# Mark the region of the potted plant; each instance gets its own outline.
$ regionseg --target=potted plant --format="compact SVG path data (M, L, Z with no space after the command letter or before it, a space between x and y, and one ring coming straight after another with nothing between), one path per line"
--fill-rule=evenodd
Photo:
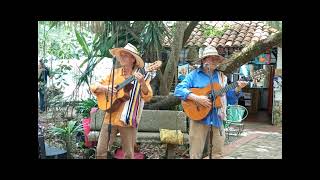
M90 116L90 112L93 107L97 107L97 101L94 99L90 99L90 98L86 100L82 100L76 107L76 109L75 107L77 113L82 115L83 118L89 118Z
M97 107L97 101L94 99L90 99L89 97L89 99L81 101L77 107L76 108L76 112L80 114L83 118L82 121L85 138L85 145L86 147L90 147L93 145L91 144L93 143L89 142L88 135L90 131L90 124L91 120L90 116L91 110Z
M82 132L83 131L83 127L81 123L77 125L77 121L71 120L73 121L67 121L69 122L65 125L61 127L55 127L55 126L49 129L49 132L56 136L60 137L64 142L65 148L67 152L67 157L68 159L72 158L71 153L72 148L76 138L75 138L78 132Z

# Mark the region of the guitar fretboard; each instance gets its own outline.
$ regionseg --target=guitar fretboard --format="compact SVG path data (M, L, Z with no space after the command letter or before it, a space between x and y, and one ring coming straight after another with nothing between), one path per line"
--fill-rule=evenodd
M224 93L230 90L231 89L235 88L236 86L237 88L237 82L234 82L230 84L225 87L220 89L221 90L215 91L215 95L218 96L220 96Z
M119 84L115 87L117 91L123 88L128 84L134 80L136 78L134 76L130 76L129 78L124 81L120 84ZM139 69L140 73L145 74L145 78L146 77L149 75L149 72L147 73L144 72L146 71L142 68L143 69Z

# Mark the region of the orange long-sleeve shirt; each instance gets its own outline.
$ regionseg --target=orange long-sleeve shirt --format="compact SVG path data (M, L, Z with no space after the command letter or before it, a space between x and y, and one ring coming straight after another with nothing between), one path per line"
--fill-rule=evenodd
M105 110L106 108L106 93L104 92L95 92L97 88L97 84L94 84L90 86L90 88L91 92L97 97L98 105L99 109ZM120 120L120 117L124 108L125 103L122 103L119 108L115 111L111 113L111 124L116 125L123 127L127 125ZM115 69L114 78L114 87L118 84L122 83L125 79L125 78L122 72L123 72L123 68L117 68L119 69ZM141 92L141 98L146 102L150 101L153 95L153 93L152 89L150 85L150 80L146 80L146 84L148 88L148 94L145 95L141 90L140 94ZM112 74L108 74L105 78L100 81L99 83L103 85L108 85L112 83L112 80L109 79L112 77ZM109 123L110 114L106 113L104 120L104 123ZM139 82L137 86L140 86ZM140 121L139 119L138 122Z

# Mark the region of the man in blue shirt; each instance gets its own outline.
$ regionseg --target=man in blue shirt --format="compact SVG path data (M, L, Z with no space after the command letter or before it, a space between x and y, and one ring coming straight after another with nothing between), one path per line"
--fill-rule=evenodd
M186 76L186 70L187 69L183 68L181 69L181 73L178 77L178 82L181 82Z
M227 96L231 98L237 98L241 89L241 88L245 87L247 83L242 81L238 81L238 86L234 89L229 90L226 94L222 95L221 98L222 108L213 108L213 111L210 111L208 115L203 119L199 121L191 120L190 123L189 142L190 144L190 159L201 159L207 135L211 126L212 128L212 158L223 158L223 149L225 137L224 133L223 124L223 119L224 121L226 116ZM208 108L211 108L212 104L212 100L211 100L205 95L200 96L193 93L188 89L193 88L203 88L209 85L211 81L214 83L219 83L222 87L226 86L227 82L227 77L221 72L216 70L217 65L222 62L224 58L218 54L217 50L213 46L209 46L204 49L203 54L200 58L201 62L200 68L194 70L187 75L183 81L176 86L174 95L178 97L182 100L191 100L199 104Z

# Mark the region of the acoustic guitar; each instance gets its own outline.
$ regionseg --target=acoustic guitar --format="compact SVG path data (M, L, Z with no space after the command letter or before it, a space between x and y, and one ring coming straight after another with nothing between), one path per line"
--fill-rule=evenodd
M135 79L135 76L132 75L124 81L119 84L115 84L115 88L117 92L113 94L113 96L107 93L106 98L107 98L106 111L109 112L113 112L119 108L121 104L125 102L130 99L130 91L134 85L130 83ZM157 70L161 67L162 63L162 61L155 61L155 62L151 64L145 69L143 68L139 69L139 72L144 75L146 76L150 75L149 73ZM112 99L112 103L109 102L111 102L111 98Z
M238 86L237 82L234 82L230 84L223 88L219 85L221 84L214 82L216 83L212 83L213 91L214 89L214 94L211 93L211 84L210 84L203 88L190 88L189 90L193 93L200 96L206 96L213 101L213 99L215 100L213 104L215 108L220 108L221 106L221 96L228 91ZM210 107L206 107L199 104L191 100L187 99L187 100L181 102L184 110L186 114L190 119L195 120L201 120L205 118L208 114L212 108L212 106ZM254 73L252 77L247 78L245 81L262 80L265 76L266 72L264 69L260 69Z

